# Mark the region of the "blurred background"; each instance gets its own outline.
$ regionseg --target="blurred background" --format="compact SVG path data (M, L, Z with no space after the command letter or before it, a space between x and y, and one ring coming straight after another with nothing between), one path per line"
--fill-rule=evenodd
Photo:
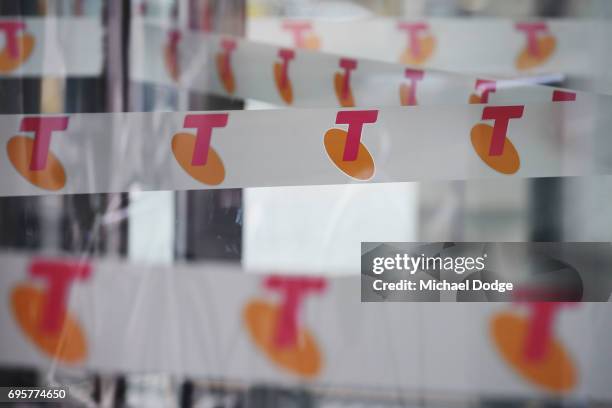
M509 179L475 181L267 188L173 192L153 192L0 198L0 245L4 251L22 250L56 252L81 256L118 258L139 264L166 265L207 261L220 261L239 265L247 274L274 270L289 274L312 273L330 276L358 274L361 241L612 241L612 214L607 207L612 198L612 179L608 177L583 178ZM88 78L0 78L0 114L259 109L274 107L254 101L244 101L130 81L128 51L130 20L136 13L192 29L244 36L250 18L266 16L301 18L363 18L377 15L403 18L442 17L504 17L520 19L555 17L604 20L612 15L612 2L605 0L360 0L349 1L297 0L22 0L0 0L0 16L93 16L101 20L105 30L105 65L101 76ZM79 388L82 397L70 403L76 406L181 407L456 406L493 407L578 406L557 398L518 399L472 395L453 398L450 402L431 403L423 396L405 401L394 396L373 400L348 394L337 395L303 387L256 384L238 387L201 378L180 378L167 373L113 374L80 370L61 370L53 371L54 381ZM49 380L48 372L29 367L0 365L0 385L40 386ZM577 86L570 80L553 85L570 88Z

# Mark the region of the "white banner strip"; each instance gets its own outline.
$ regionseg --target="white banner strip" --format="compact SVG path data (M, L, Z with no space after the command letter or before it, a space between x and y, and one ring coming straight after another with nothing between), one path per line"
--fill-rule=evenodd
M391 182L508 177L555 177L612 174L612 150L609 136L611 103L584 100L530 105L493 106L471 105L357 110L353 109L209 112L178 112L87 114L52 116L0 115L0 145L5 146L0 161L0 196L21 195L120 192L138 190L176 190L355 183L360 182Z
M386 391L396 395L425 391L480 395L549 396L558 395L571 400L612 400L609 382L612 372L612 355L609 343L612 322L608 304L555 304L551 311L534 304L360 304L359 277L334 278L246 275L236 264L207 263L169 267L136 265L112 261L82 260L21 254L3 254L0 259L0 299L7 307L0 308L0 362L54 369L56 364L105 372L159 372L213 379L309 386L340 387L359 390ZM528 341L544 341L544 359L532 360L522 353ZM538 337L529 330L547 333ZM516 336L499 335L510 331Z
M609 40L612 36L612 24L604 20L549 19L537 21L518 21L506 19L466 18L437 18L407 21L389 18L375 18L337 21L323 20L285 20L277 18L257 18L248 20L248 38L257 41L262 41L282 46L289 46L338 53L357 58L372 58L377 60L477 74L506 75L559 72L595 78L610 77L609 67L612 61Z
M88 17L60 18L47 16L43 17L30 17L0 18L0 77L83 76L96 76L102 72L103 60L103 29L100 19Z
M561 81L563 76L551 74L493 81L490 77L480 77L441 71L410 68L402 64L350 58L325 53L266 45L237 38L213 35L188 30L180 31L138 18L132 21L130 77L133 81L147 82L214 93L226 96L255 99L282 106L305 107L333 107L370 106L374 107L479 103L511 104L550 101L554 91L561 90L535 85L539 82ZM590 94L578 92L578 100Z

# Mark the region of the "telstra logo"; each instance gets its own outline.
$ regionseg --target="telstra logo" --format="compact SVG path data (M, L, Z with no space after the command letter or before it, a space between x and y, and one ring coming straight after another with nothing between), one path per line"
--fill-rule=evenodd
M213 128L224 128L227 124L229 115L225 113L219 114L190 114L185 116L184 128L196 128L196 135L189 133L178 133L174 135L171 143L174 156L177 161L186 173L195 179L207 185L217 185L223 182L225 178L225 168L220 156L211 146L211 141Z
M295 58L295 52L290 49L279 49L278 56L281 60L281 62L274 62L273 68L275 83L280 96L288 104L292 104L293 100L293 91L291 81L289 77L289 62Z
M330 129L325 133L324 140L325 149L331 161L344 173L349 176L358 180L369 180L374 176L375 170L374 160L365 145L361 143L361 138L364 124L369 123L376 123L378 115L378 110L368 110L364 111L341 111L337 113L336 124L347 124L349 129L345 130L334 128Z
M34 279L41 279L46 281L46 289L42 290L33 285L27 284L18 285L11 291L11 304L13 317L29 340L43 353L64 363L77 363L83 361L87 356L87 342L84 331L75 317L71 315L67 309L67 301L69 292L73 283L89 279L92 273L90 265L86 264L66 261L40 259L32 261L29 267L29 276Z
M477 79L475 85L475 89L476 93L470 95L469 100L469 104L485 104L489 103L489 94L496 91L496 81L489 80Z
M168 33L168 41L164 48L164 55L165 65L168 73L172 79L176 82L178 82L180 73L178 49L178 46L181 39L181 33L177 30L173 30Z
M47 190L54 191L62 189L65 185L67 179L65 170L60 161L50 150L52 132L67 130L69 117L27 117L22 120L20 131L35 132L34 139L26 136L16 135L9 140L6 146L7 154L10 161L19 174L35 186Z
M405 76L409 81L409 83L402 83L399 88L400 98L400 102L402 106L414 106L418 104L416 98L417 90L417 86L418 82L423 80L424 76L424 72L422 70L418 70L407 68L405 71Z
M326 286L326 281L322 278L272 276L265 280L264 285L267 289L281 293L280 305L257 299L250 301L243 310L243 317L245 325L254 343L271 360L279 366L297 375L308 378L316 377L323 367L323 358L315 337L309 330L301 325L299 321L300 310L308 295L323 292Z
M436 45L436 41L433 35L429 33L429 24L422 22L409 23L407 22L399 22L397 28L401 31L405 31L407 35L407 45L400 57L400 62L404 64L415 65L421 65L428 61L435 51Z
M493 341L502 358L522 377L532 383L550 391L559 392L570 391L576 385L578 376L574 363L560 340L556 339L553 328L555 316L559 311L561 307L573 303L549 302L532 302L527 304L531 310L530 318L526 318L514 313L499 313L492 319L490 328Z
M520 169L520 160L518 152L507 136L507 132L510 119L522 118L524 106L490 106L483 109L482 120L494 120L493 126L482 123L478 124L471 129L471 141L474 149L483 162L496 171L505 174L514 174Z
M351 87L351 72L357 68L357 63L356 59L344 58L339 59L339 65L345 72L336 72L334 75L334 89L338 100L341 106L346 107L352 107L356 105Z
M554 53L556 46L556 40L550 32L546 23L542 22L531 22L529 23L517 23L515 26L516 30L524 33L526 37L526 46L520 52L516 58L516 67L520 70L525 70L536 67L543 64L549 60Z
M228 94L233 94L235 90L235 79L231 62L231 57L237 46L236 40L230 39L222 39L221 44L222 52L217 54L216 59L218 76L223 87Z
M29 58L33 51L35 44L35 38L26 32L19 36L18 32L26 30L26 24L22 21L0 21L0 32L4 32L6 46L0 53L0 73L9 73L17 69Z
M297 48L316 50L320 49L321 43L320 38L316 34L312 32L313 28L311 22L301 21L287 21L282 23L282 28L292 34L294 46Z

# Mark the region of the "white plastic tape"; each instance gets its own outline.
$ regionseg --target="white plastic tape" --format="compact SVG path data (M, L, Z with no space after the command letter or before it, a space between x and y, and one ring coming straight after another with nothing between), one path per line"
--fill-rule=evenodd
M612 174L612 149L609 136L611 102L585 99L581 101L501 106L472 105L374 109L283 110L218 112L171 112L63 115L46 117L23 115L0 116L0 145L5 147L0 156L0 196L21 195L119 192L137 190L176 190L381 182L392 182L507 177L555 177Z
M609 338L612 323L607 304L553 305L552 310L524 304L420 304L413 308L402 304L359 304L359 276L339 278L246 275L236 264L206 263L168 267L137 265L106 260L80 259L21 254L0 255L0 299L7 307L0 308L0 361L49 369L58 366L114 373L159 372L251 383L299 384L305 386L342 387L349 390L375 390L403 396L424 391L464 394L532 396L560 395L570 400L612 400L609 384L612 366ZM549 352L543 360L531 360L521 353L528 341L542 341ZM501 329L522 334L515 336L495 336ZM530 331L535 323L541 337Z
M612 24L604 20L551 19L536 21L518 21L506 19L464 18L438 18L406 21L388 18L377 18L342 21L318 20L284 20L276 18L257 18L248 20L248 38L257 41L263 41L281 46L290 46L337 53L357 58L361 57L420 66L484 75L512 75L537 72L542 73L558 72L595 78L612 78L608 68L612 62L609 40L612 36Z
M200 32L164 27L151 21L137 18L132 21L130 77L133 81L146 82L215 93L226 96L255 99L282 106L303 107L338 107L363 106L374 107L479 103L511 104L550 101L555 88L534 85L540 82L560 81L561 75L543 75L493 81L489 78L441 71L410 68L402 64L344 57L325 53L266 45L233 37L210 35ZM583 93L578 92L578 99L582 98Z
M79 76L92 76L99 75L102 71L103 59L103 31L100 19L85 17L66 18L46 17L20 17L18 18L0 18L0 77Z

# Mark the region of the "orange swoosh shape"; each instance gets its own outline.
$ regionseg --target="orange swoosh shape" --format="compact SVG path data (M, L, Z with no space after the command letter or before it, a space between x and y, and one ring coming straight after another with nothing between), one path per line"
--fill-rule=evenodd
M537 56L530 55L528 48L526 47L520 52L516 59L516 67L520 70L525 70L539 66L546 62L553 54L556 48L556 40L553 36L547 35L537 39L538 43L538 47L541 55Z
M220 80L224 88L229 94L233 94L235 90L235 81L233 73L230 67L225 76L223 75L224 69L223 71L224 65L224 56L221 54L217 54L216 59L217 71Z
M505 138L503 155L495 156L490 156L489 153L493 131L491 126L484 124L478 124L472 128L471 135L471 141L474 148L479 157L490 167L499 172L505 174L514 174L520 169L520 158L516 149L508 137Z
M12 290L11 301L12 310L18 324L29 339L41 350L50 357L55 358L63 362L72 364L82 362L87 356L87 343L83 332L76 320L67 313L61 329L56 333L47 333L40 330L40 320L45 301L45 294L38 289L23 285Z
M365 146L361 142L358 151L357 159L353 161L344 161L343 158L345 146L347 138L347 132L343 130L334 128L327 131L324 137L324 146L329 157L336 166L343 172L349 176L359 180L368 180L373 177L375 170L374 160Z
M342 91L344 80L344 74L336 72L334 76L334 87L336 94L338 100L343 107L354 107L355 105L353 94L349 86L349 89L346 98L342 98Z
M309 34L303 41L303 47L306 49L312 50L316 50L320 49L321 43L321 42L318 36L314 34Z
M278 63L274 63L274 75L276 86L282 99L288 104L292 104L293 100L293 94L291 82L288 78L284 87L281 86L282 80L281 82L282 74L282 64Z
M35 45L35 38L31 35L26 33L16 38L19 45L19 58L13 58L10 56L6 47L0 53L0 73L8 73L14 71L22 65L24 61L28 59L32 53Z
M410 85L406 84L401 84L399 89L400 97L400 102L402 106L406 106L417 105L416 101L416 99L414 104L410 104L410 92L411 90Z
M225 175L225 169L222 160L215 150L211 147L209 148L207 160L206 164L202 166L199 165L195 166L191 164L196 142L196 136L188 133L179 133L174 135L172 142L172 147L173 153L177 161L180 165L190 176L204 184L211 185L217 185L223 182Z
M527 361L524 357L524 346L528 331L528 322L523 318L504 312L493 319L491 327L491 333L496 346L503 357L518 373L532 382L546 389L557 392L563 392L571 390L577 384L577 374L575 368L563 346L556 340L551 340L547 354L539 361Z
M299 329L297 341L294 345L280 348L275 345L274 336L276 332L276 327L280 314L280 307L261 301L252 301L244 308L243 315L244 321L254 343L265 353L268 358L281 367L301 376L308 378L315 377L322 370L322 357L314 337L308 330L303 328Z
M469 104L481 104L482 102L482 100L480 96L475 94L471 94L469 98Z
M8 142L6 148L9 159L16 170L27 180L34 185L46 190L55 191L62 189L66 183L66 173L60 161L53 153L49 151L46 168L42 170L34 171L30 169L30 164L34 142L34 140L25 136L14 136Z
M164 48L164 57L166 68L171 78L177 83L179 79L179 70L177 58L170 45L166 45Z
M400 61L402 64L413 65L421 65L425 63L432 55L435 49L436 45L436 41L433 35L429 35L423 37L419 39L420 43L420 47L421 55L417 56L414 56L411 49L407 48L400 57Z

